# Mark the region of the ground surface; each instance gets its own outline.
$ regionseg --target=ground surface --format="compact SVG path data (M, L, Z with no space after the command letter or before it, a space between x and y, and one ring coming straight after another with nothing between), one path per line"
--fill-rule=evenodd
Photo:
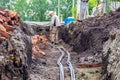
M59 51L55 48L50 48L49 50L45 50L46 54L46 55L42 57L38 60L35 61L34 59L34 63L32 65L30 73L31 73L30 75L32 79L33 80L59 80L59 68L57 64L57 61L60 55L61 55ZM77 64L80 62L77 62L75 57L78 55L74 52L71 52L71 57L72 57L71 61L73 65L75 70L76 80L99 80L100 76L101 67L100 69L100 67L94 68L77 68L76 65ZM64 58L62 62L63 66L64 66L65 76L65 80L70 80L70 75L69 70L66 63L67 57L68 56L64 56ZM84 57L83 54L82 57Z

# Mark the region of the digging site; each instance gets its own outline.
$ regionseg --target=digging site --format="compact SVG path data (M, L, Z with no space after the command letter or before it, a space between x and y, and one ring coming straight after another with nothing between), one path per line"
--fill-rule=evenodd
M50 41L50 27L45 25L42 25L35 23L22 22L18 13L15 12L7 9L4 9L0 8L0 80L120 80L120 69L119 71L120 61L119 59L120 53L120 8L115 11L110 12L109 14L105 14L102 16L93 17L75 22L68 25L63 25L58 27L59 33L58 31L59 37L59 43L57 44L52 44ZM36 54L36 50L37 48L38 52Z

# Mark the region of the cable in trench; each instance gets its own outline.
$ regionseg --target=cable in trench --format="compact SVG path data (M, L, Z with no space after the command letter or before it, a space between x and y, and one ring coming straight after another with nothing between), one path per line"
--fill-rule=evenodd
M64 69L62 64L61 61L65 54L59 46L58 49L61 53L61 55L58 60L57 63L59 67L60 71L60 80L64 80Z
M75 80L75 74L73 66L71 62L70 61L70 53L68 51L67 52L63 46L63 49L67 54L68 55L67 64L69 68L71 76L71 80Z
M67 60L67 64L70 71L71 76L71 80L75 80L75 74L74 69L71 62L70 61L70 53L68 51L67 52L63 46L62 47L58 47L58 50L62 53L57 62L58 66L59 64L60 72L60 80L64 80L64 69L62 64L61 61L63 58L65 54L66 53L67 53L68 59Z

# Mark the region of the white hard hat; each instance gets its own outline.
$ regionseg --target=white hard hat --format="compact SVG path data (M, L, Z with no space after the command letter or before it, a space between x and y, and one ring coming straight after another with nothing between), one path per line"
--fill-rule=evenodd
M51 11L50 10L49 15L55 12Z

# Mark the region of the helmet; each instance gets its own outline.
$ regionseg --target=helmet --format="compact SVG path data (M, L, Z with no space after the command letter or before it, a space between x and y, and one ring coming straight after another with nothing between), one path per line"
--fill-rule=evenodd
M51 11L50 10L49 15L55 12Z

